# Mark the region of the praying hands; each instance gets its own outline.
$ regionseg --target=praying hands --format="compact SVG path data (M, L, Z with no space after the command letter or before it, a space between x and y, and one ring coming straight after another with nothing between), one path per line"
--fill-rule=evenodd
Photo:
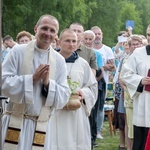
M39 81L40 80L42 80L42 84L43 83L45 87L47 87L49 83L49 73L50 69L49 68L49 64L40 64L38 68L36 69L34 74L33 75L33 83L35 83Z

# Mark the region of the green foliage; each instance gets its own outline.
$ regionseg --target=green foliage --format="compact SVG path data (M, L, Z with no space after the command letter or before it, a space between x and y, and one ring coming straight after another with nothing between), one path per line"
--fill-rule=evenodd
M69 78L67 79L69 87L71 91L71 94L76 94L77 89L79 88L79 83L75 81L72 81L71 78Z
M148 0L104 0L47 0L7 0L3 0L2 4L2 36L9 34L15 39L18 32L22 30L28 31L34 35L34 29L33 31L34 26L41 15L46 14L51 14L55 16L59 20L60 26L60 31L65 28L69 27L72 22L77 22L82 23L86 30L91 28L93 26L97 25L102 29L104 37L102 42L107 45L112 47L116 42L117 33L121 30L125 30L125 22L130 19L134 20L135 24L135 28L134 33L145 34L146 28L149 23L150 25L150 10L149 12L150 5L150 1Z
M146 30L145 30L147 27L149 23L150 25L150 10L149 12L150 5L150 1L148 0L132 0L133 2L136 6L136 10L140 11L140 15L141 13L140 17L142 21L143 31L142 32L145 36Z
M104 121L102 132L102 136L105 138L103 140L99 139L97 139L98 147L94 148L94 150L116 150L118 149L119 141L119 134L118 130L116 130L116 134L110 135L109 126L108 121Z
M114 42L114 39L116 39L116 34L118 33L120 26L120 2L119 2L115 0L104 1L102 0L97 0L97 9L93 10L93 13L90 19L90 27L97 25L98 26L102 29L103 33L104 36L103 41L106 45L112 46Z
M121 25L121 29L122 31L125 27L125 24L126 20L133 20L135 22L135 26L134 33L139 34L143 34L142 31L143 31L142 20L140 17L141 14L140 11L136 10L136 7L134 3L128 2L130 3L124 3L124 4L121 11L121 21L122 19Z

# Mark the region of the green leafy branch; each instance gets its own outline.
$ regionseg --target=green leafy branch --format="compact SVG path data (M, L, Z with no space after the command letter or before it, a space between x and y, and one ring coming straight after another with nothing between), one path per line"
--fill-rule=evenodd
M79 83L75 81L72 81L71 78L69 78L67 79L69 87L71 91L71 94L76 94L77 88L79 87Z

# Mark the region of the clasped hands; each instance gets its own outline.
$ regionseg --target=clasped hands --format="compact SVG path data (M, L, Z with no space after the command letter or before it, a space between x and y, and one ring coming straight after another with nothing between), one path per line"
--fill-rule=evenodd
M33 75L33 83L37 83L38 81L42 81L42 82L46 88L49 84L49 77L50 69L49 64L40 64L38 68L36 69L34 74Z

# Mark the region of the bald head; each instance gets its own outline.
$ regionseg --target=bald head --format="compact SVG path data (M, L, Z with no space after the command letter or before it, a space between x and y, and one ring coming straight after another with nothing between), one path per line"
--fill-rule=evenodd
M66 34L66 33L75 35L77 37L75 33L75 32L68 28L67 28L63 30L62 30L60 34L59 39L62 40L63 39L63 35Z

